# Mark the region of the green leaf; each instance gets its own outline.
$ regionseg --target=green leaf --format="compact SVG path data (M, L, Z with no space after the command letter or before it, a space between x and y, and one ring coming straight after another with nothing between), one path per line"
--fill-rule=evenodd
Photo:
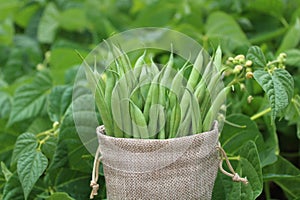
M54 3L50 2L51 3L48 3L44 11L38 27L38 29L37 36L39 41L43 43L50 43L54 41L59 24L58 19L60 14Z
M53 126L53 124L50 120L49 122L49 118L47 116L45 117L41 117L35 118L32 122L28 127L26 132L29 132L34 134L38 134L45 131L46 130L48 130L52 128Z
M74 66L82 63L82 61L76 53L73 47L69 48L64 47L61 47L57 48L53 48L51 51L50 67L51 73L52 76L55 84L63 84L64 82L65 74L66 70ZM85 56L84 55L88 52L83 51L79 51L81 55Z
M274 120L277 114L277 113L281 111L288 106L293 94L294 86L293 77L286 70L282 69L276 69L272 72L269 72L261 70L258 70L254 72L254 77L259 84L263 89L268 97L272 110L272 117Z
M259 49L261 48L257 46L253 46L251 47L250 47L247 53L246 58L247 59L252 61L254 65L260 66L261 67L265 67L267 65L265 56L264 55L261 49Z
M257 198L261 194L263 186L262 172L259 159L258 154L255 143L251 141L246 142L240 150L239 155L239 161L230 161L233 166L236 170L240 177L247 177L249 183L246 185L242 183L233 182L231 178L219 172L214 186L212 198L213 200L221 199L219 200L243 199L252 200ZM225 164L222 165L225 166Z
M69 196L70 196L76 199L87 199L90 192L89 181L90 183L90 173L84 173L77 171L64 168L60 168L58 171L54 171L49 175L52 180L55 190L55 191L60 192L65 192L69 194ZM99 181L100 189L105 186L104 185L104 181L100 179Z
M278 18L282 16L282 13L284 9L284 4L282 0L253 0L247 2L250 10L259 11L264 13L269 14L273 16L278 17ZM273 9L270 9L271 8Z
M143 26L146 24L149 26L158 27L165 26L170 23L174 14L176 7L168 2L153 1L151 5L146 6L138 15L135 21L134 26L138 27Z
M256 146L254 142L250 141L249 141L241 148L240 153L241 160L240 161L242 172L242 176L246 176L248 178L249 182L249 186L243 186L242 189L248 190L252 190L253 198L254 199L255 199L261 194L263 186L262 173L262 171L258 154Z
M284 37L282 42L280 46L277 51L277 55L278 54L286 50L291 49L297 46L300 40L300 21L298 17L294 25L294 26L291 27Z
M97 125L95 125L94 120L89 118L94 114L88 110L80 111L72 113L72 107L70 107L66 113L63 121L60 128L59 141L60 145L64 145L68 150L68 157L67 155L69 165L71 169L78 170L84 172L90 172L91 165L93 158L90 152L95 152L98 144L98 141L95 132ZM82 118L76 118L76 121L74 121L74 114ZM80 138L82 136L83 132L87 134L83 135L85 136ZM77 127L74 125L77 121ZM76 132L80 132L80 135ZM90 151L88 153L87 149Z
M294 199L300 196L300 170L288 161L279 155L278 158L277 162L272 165L263 168L263 177L265 181L272 181L276 183L278 185L287 193Z
M8 19L4 21L5 22L0 23L0 44L2 44L11 45L13 41L14 33L15 32L12 20Z
M88 23L85 16L85 10L84 10L81 8L69 8L61 13L58 20L61 27L69 31L74 31L78 30L79 31L83 31L86 27Z
M0 118L7 118L9 115L11 108L11 97L8 93L2 92L0 90L0 108L1 106L0 114Z
M10 17L12 13L15 13L22 4L17 0L6 1L2 0L1 2L0 0L0 21L4 20L6 18Z
M235 126L230 125L232 124L225 123L220 137L220 141L225 151L229 154L236 154L244 144L251 140L255 142L258 149L261 165L264 166L274 163L276 160L276 156L275 151L273 147L267 147L264 142L262 135L259 130L255 122L251 120L248 116L240 114L233 114L226 117L227 121L235 124Z
M6 183L4 187L3 194L3 200L24 200L24 196L21 184L20 183L17 173L13 173L13 174L10 178Z
M61 168L67 165L68 161L68 148L65 142L58 142L55 149L55 153L54 153L49 165L48 170L52 170Z
M6 181L8 181L12 175L12 172L10 171L9 170L6 166L5 163L4 164L1 160L1 169Z
M43 173L48 165L48 161L46 157L41 151L36 150L34 151L28 152L21 155L18 161L17 168L17 170L19 177L24 193L24 196L26 200L33 187L39 178Z
M4 66L3 71L5 78L5 80L9 83L13 83L16 79L20 77L25 78L25 75L32 71L36 66L36 65L42 61L42 52L40 46L40 44L34 39L28 36L19 34L14 37L14 47L10 49L9 54L5 53L7 57L7 61L5 65Z
M17 143L16 141L15 147L13 151L12 160L11 164L17 163L17 161L21 155L25 154L27 152L35 151L36 147L37 149L38 144L37 140L34 134L30 133L22 133L17 139Z
M210 14L207 19L205 27L206 31L206 35L210 41L214 43L216 47L220 42L222 47L222 48L228 50L234 50L239 47L244 46L249 46L249 44L248 39L232 16L228 15L229 14L222 12L218 11Z
M34 3L30 4L21 8L16 14L14 18L15 22L20 26L24 28L26 28L29 24L32 17L36 17L34 15L40 7L40 5L36 3L37 4L32 4Z
M50 159L51 160L52 160L55 153L55 151L57 144L58 138L56 137L50 137L42 146L42 151L46 157Z
M38 116L42 112L46 105L46 101L49 90L52 86L52 80L47 70L42 72L38 73L34 80L31 84L21 86L17 90L14 99L13 98L12 110L9 117L8 126L20 121L34 117Z
M0 144L0 160L6 163L6 164L10 162L11 162L13 149L14 149L17 138L19 134L20 129L19 131L18 127L5 128L6 123L7 121L3 119L0 119L0 141L2 141Z
M295 123L299 122L300 116L300 97L298 94L296 95L292 98L291 102L287 108L285 114L285 119L289 121L289 123Z
M63 192L57 192L53 193L50 197L46 198L46 200L75 200L74 198L70 197L67 193Z
M287 50L284 52L288 55L287 56L285 63L290 66L299 67L300 67L300 50L298 49L289 49L291 50Z
M48 113L51 120L51 121L56 122L54 121L60 122L62 117L66 111L71 102L72 96L72 87L68 86L58 86L54 87L49 95L48 102Z

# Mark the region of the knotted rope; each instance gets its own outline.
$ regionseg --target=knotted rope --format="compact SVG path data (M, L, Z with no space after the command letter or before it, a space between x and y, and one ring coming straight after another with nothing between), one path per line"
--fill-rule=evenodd
M92 179L90 183L90 186L92 189L90 196L90 199L93 199L95 195L97 195L98 194L99 184L97 183L99 175L99 168L101 157L99 157L100 153L100 145L99 145L95 155L94 163L93 166Z
M220 143L217 147L218 151L219 150L221 157L220 163L219 164L219 168L222 173L230 177L232 177L232 180L236 182L241 182L245 184L248 184L248 181L246 177L245 178L241 178L238 174L239 173L236 173L231 164L227 156L225 151L224 150L221 146ZM223 164L223 158L224 158L231 173L228 172L224 170L222 166Z

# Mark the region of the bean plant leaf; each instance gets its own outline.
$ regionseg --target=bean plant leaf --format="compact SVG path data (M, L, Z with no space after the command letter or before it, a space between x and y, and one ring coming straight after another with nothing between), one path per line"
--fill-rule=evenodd
M24 196L26 200L33 187L41 175L42 175L46 168L48 164L48 160L44 154L40 151L36 150L35 151L31 151L23 154L19 158L17 166L17 170L19 177L24 192Z
M276 69L272 72L264 71L262 70L258 70L254 72L254 77L259 84L263 89L265 91L271 105L272 111L272 118L275 119L277 113L281 111L288 106L293 94L293 90L294 86L293 78L289 73L289 72L283 69Z
M300 120L299 122L300 116L300 97L297 93L292 99L291 102L287 108L285 114L285 119L289 121L290 125L291 123L295 123L297 126L297 136L299 140L300 138Z
M300 21L298 17L294 25L294 26L291 27L284 37L282 42L278 50L277 49L277 53L280 53L286 50L291 49L297 46L300 41Z
M285 63L290 66L300 67L300 50L298 49L291 49L284 52L288 55L287 56Z
M3 197L2 195L3 200L24 200L24 196L21 184L18 177L18 174L15 172L6 183L3 190Z
M85 10L84 10L81 8L71 8L62 12L58 18L60 27L61 27L69 31L74 31L78 30L79 31L83 31L87 25L87 22L85 16ZM74 17L75 16L77 17Z
M250 10L256 10L264 13L269 14L275 17L279 17L278 18L282 16L282 13L284 9L284 6L283 1L279 0L255 0L247 2ZM271 8L273 9L270 9Z
M0 114L0 118L7 118L9 115L9 113L11 109L11 98L9 94L4 92L1 92L0 90L0 108L1 106Z
M2 173L4 176L6 181L8 181L12 175L12 172L6 167L5 163L1 162L1 169Z
M12 43L14 35L14 28L12 20L6 19L8 20L6 20L0 24L0 28L1 32L0 37L0 42L3 44L10 45Z
M218 200L229 199L245 199L250 200L254 199L259 196L262 191L263 186L262 173L258 154L256 146L253 141L249 141L244 144L240 150L239 155L240 160L236 161L231 161L238 174L242 177L246 177L250 182L246 185L242 183L233 182L231 178L219 172L214 187L212 199ZM226 164L223 164L224 169Z
M65 192L69 194L72 197L76 199L86 199L87 195L90 191L90 189L89 184L85 184L90 182L90 174L86 173L83 173L78 171L65 168L61 168L57 171L53 172L49 175L52 180L54 185L57 192ZM102 184L101 186L101 181L99 180L100 189L102 187L104 186Z
M34 14L39 11L40 5L36 4L28 4L17 12L15 17L15 21L20 27L25 28L31 25L30 23L32 18L35 17Z
M243 146L240 151L240 158L241 156L240 163L242 172L242 176L246 176L248 178L249 182L249 186L243 186L242 189L248 190L252 190L252 194L253 198L251 199L255 199L261 194L263 186L262 173L260 162L256 146L254 142L250 140L244 145Z
M62 153L67 153L67 157L70 168L73 169L85 172L90 172L91 163L93 159L92 155L87 151L87 147L90 152L96 152L98 141L97 143L97 138L95 132L95 128L97 127L91 118L93 113L88 113L91 111L82 110L77 113L72 113L72 107L69 107L64 117L64 119L61 125L60 130L58 143L60 144L59 149L56 150ZM77 118L77 121L74 121L74 115L77 115L77 117L81 116L80 120ZM79 137L84 133L88 133L84 136L88 136L87 138ZM76 127L74 123L79 122ZM57 159L58 154L57 156L53 159ZM78 134L77 131L81 133L82 134ZM86 135L90 133L90 136ZM67 152L65 152L67 147ZM61 161L65 161L64 159Z
M38 73L34 80L31 84L21 86L17 89L12 105L12 109L9 117L8 126L20 121L34 117L35 117L41 113L45 107L47 97L49 90L52 86L52 80L47 70L42 72Z
M5 19L9 16L10 16L10 14L15 12L15 11L19 9L20 5L18 1L16 0L13 0L9 1L0 1L0 20L4 20Z
M49 197L45 200L74 200L74 198L70 197L67 193L63 192L56 192L54 193Z
M16 141L15 147L13 151L12 160L12 164L16 163L20 156L28 152L35 151L38 145L37 140L34 134L30 133L22 133L17 139L17 143Z
M59 24L58 19L60 14L54 3L50 2L51 3L48 3L43 13L42 17L38 26L38 30L37 35L39 41L45 43L52 43L55 38L56 32L59 26Z
M48 113L50 118L53 122L57 121L59 122L66 111L71 102L72 96L72 87L68 86L57 86L53 88L49 96L48 101Z
M221 42L223 48L227 47L228 49L230 46L231 50L233 50L243 45L248 46L249 44L248 39L232 16L228 15L228 14L223 12L217 11L209 15L205 26L206 32L207 37L209 38L211 42L213 42L218 45Z
M254 46L250 47L247 53L246 57L247 59L252 61L254 65L261 67L265 67L267 63L266 64L266 59L261 49L257 46Z
M228 124L224 125L220 139L220 141L223 147L228 154L236 154L244 144L245 144L250 140L254 141L257 147L260 159L261 165L264 166L274 163L276 161L276 157L274 148L275 144L271 147L266 147L263 137L258 128L255 122L251 120L248 116L240 114L231 114L226 119L227 121L235 124L235 126Z
M277 162L272 165L263 168L263 177L265 181L272 181L276 183L278 185L287 193L294 199L300 196L300 170L297 168L287 160L280 156L278 156L278 158Z

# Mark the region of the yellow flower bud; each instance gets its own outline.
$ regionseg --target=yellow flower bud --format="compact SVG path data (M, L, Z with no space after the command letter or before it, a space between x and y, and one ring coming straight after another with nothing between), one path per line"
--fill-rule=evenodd
M286 58L287 56L287 54L285 53L280 53L279 56L281 58Z
M51 53L52 52L48 51L45 53L45 59L48 61L50 61Z
M247 99L247 102L250 104L254 98L252 97L254 96L249 95Z
M244 63L245 61L245 56L241 54L239 55L238 55L233 59L239 63Z
M233 57L229 57L227 60L230 62L231 62L235 59Z
M241 83L240 86L241 91L244 91L246 88L245 84Z
M226 111L227 108L225 104L223 104L220 108L221 111Z
M53 124L53 128L57 128L59 126L59 122L57 121L56 120Z
M253 78L253 73L251 72L247 72L245 76L246 76L247 79L249 79Z
M243 68L243 66L241 65L236 65L233 71L233 73L239 73Z
M251 60L247 60L245 64L246 67L251 67L253 63Z
M39 63L36 67L36 69L39 71L41 71L46 68L45 67L43 64Z
M233 59L240 60L245 60L245 56L241 54L239 55L238 55Z

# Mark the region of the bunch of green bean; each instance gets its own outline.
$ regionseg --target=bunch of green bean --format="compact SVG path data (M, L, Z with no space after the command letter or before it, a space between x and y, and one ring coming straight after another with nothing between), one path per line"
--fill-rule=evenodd
M163 139L179 137L200 133L211 129L214 121L217 119L221 107L224 103L226 95L229 90L228 87L223 88L221 77L221 51L219 47L215 55L209 62L202 51L200 51L193 65L187 61L179 70L174 68L174 62L173 53L169 56L169 61L159 70L158 66L151 60L151 64L146 64L145 60L146 52L138 58L134 65L132 65L127 55L115 46L111 45L111 51L116 58L111 66L101 75L86 64L85 70L87 79L89 82L90 88L94 93L96 104L100 113L107 135L117 137L149 139Z

